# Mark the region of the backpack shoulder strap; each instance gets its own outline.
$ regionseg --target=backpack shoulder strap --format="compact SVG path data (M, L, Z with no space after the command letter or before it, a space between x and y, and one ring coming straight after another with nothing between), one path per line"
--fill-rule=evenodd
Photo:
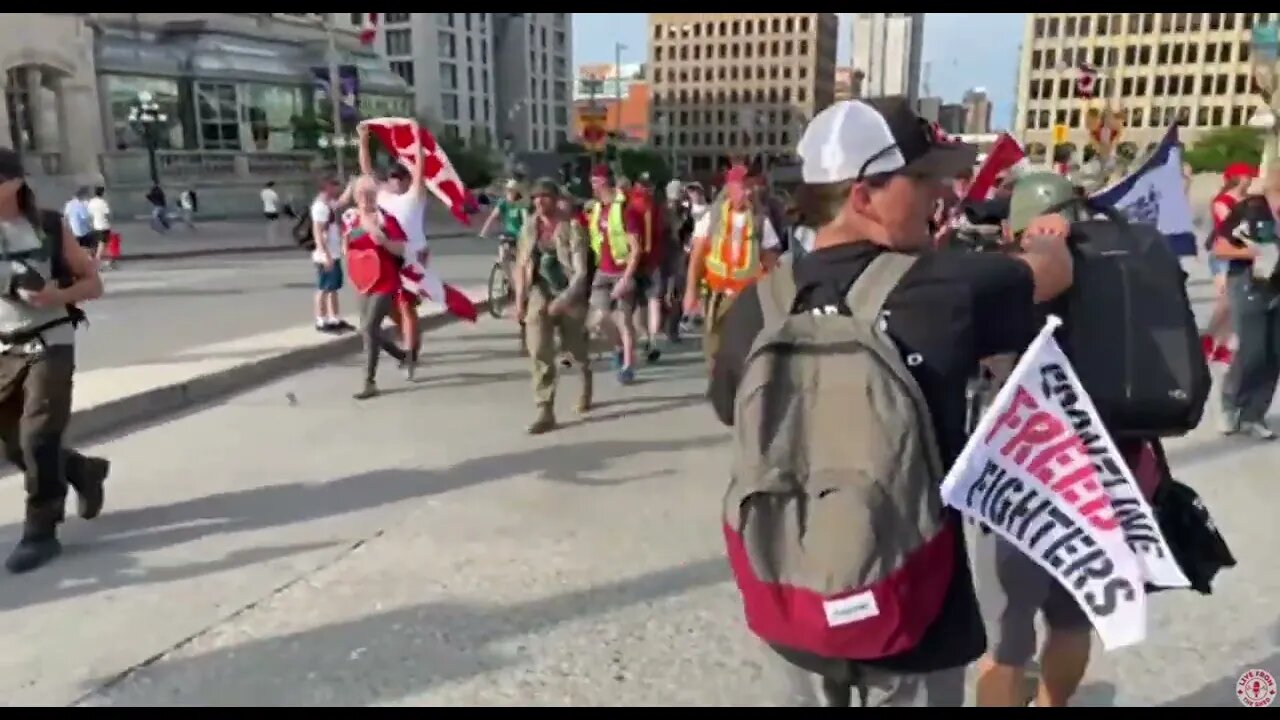
M907 390L922 422L919 432L930 464L940 480L946 472L928 404L918 384L904 362L895 343L880 329L879 318L888 297L917 260L916 256L887 251L880 253L856 279L846 298L847 305L855 318L866 324L874 335L882 340L876 352Z
M776 267L757 281L756 290L763 317L763 327L768 328L774 327L786 320L792 313L798 290L795 282L793 265L791 256L783 256Z
M887 251L878 254L855 280L846 297L846 304L854 317L875 327L889 294L894 290L902 278L916 262L916 256Z

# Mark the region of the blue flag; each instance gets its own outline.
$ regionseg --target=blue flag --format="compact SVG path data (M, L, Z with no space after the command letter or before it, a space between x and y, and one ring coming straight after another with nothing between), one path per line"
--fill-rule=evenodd
M1192 211L1182 172L1182 155L1178 143L1177 125L1171 126L1155 152L1134 172L1119 182L1091 196L1091 203L1097 207L1114 209L1132 222L1154 224L1167 239L1172 250L1179 256L1195 256L1198 251Z

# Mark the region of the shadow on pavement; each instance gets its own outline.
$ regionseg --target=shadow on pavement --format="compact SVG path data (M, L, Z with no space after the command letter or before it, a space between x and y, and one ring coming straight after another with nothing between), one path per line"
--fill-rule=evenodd
M533 653L522 646L498 648L493 645L634 605L649 604L729 580L727 562L716 557L586 589L507 606L488 606L450 602L430 602L289 635L253 641L193 657L161 661L139 672L147 687L183 688L179 697L166 695L163 701L205 705L269 704L275 706L312 705L362 705L399 700L444 684L492 672L532 659ZM129 676L116 683L106 677L99 681L97 694L117 684L125 685L122 702L161 701L155 696L129 697Z
M112 290L111 295L112 299L136 298L215 297L238 295L243 295L259 290L252 290L240 288L204 288L200 289L171 287L169 288Z
M1280 653L1274 653L1269 656L1250 662L1241 663L1235 672L1225 675L1190 692L1160 704L1159 707L1236 707L1242 705L1236 690L1237 683L1244 672L1251 669L1263 669L1275 674L1280 666Z
M255 531L340 516L530 473L547 480L594 486L611 485L673 473L673 469L660 469L635 477L596 477L599 473L617 467L617 459L652 452L675 452L692 447L707 447L721 440L716 436L658 441L592 441L534 448L468 460L440 470L383 469L320 483L296 483L254 487L167 504L111 512L109 489L107 511L93 523L98 538L78 547L69 544L62 560L28 576L0 578L0 611L132 585L179 580L271 559L270 551L234 553L220 561L150 569L134 555L194 542L211 535ZM7 543L17 542L21 524L9 524L0 533ZM311 545L298 549L281 549L279 555L313 549Z

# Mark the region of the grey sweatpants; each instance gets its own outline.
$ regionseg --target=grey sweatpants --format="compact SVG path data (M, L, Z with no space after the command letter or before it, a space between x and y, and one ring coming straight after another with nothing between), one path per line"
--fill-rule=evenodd
M777 663L781 664L788 682L787 706L802 707L959 707L963 705L965 693L965 668L961 667L920 674L904 674L862 666L857 668L854 685L838 683L797 666L775 653L770 653Z
M406 357L404 352L399 346L384 335L381 329L383 321L395 308L395 293L366 295L361 297L361 313L360 330L362 338L365 363L365 384L375 384L379 351L384 351L398 361L403 361Z
M1238 344L1233 361L1224 379L1222 395L1223 411L1239 411L1241 422L1256 422L1264 419L1272 403L1280 376L1280 298L1255 282L1246 274L1228 276L1227 291L1233 325Z

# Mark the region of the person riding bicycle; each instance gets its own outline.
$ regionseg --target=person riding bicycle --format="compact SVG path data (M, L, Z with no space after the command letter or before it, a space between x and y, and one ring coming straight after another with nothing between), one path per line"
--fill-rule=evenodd
M513 242L519 234L529 213L528 203L524 200L519 181L512 179L505 184L505 197L498 202L480 230L480 237L487 237L490 227L497 221L501 221L500 239Z

